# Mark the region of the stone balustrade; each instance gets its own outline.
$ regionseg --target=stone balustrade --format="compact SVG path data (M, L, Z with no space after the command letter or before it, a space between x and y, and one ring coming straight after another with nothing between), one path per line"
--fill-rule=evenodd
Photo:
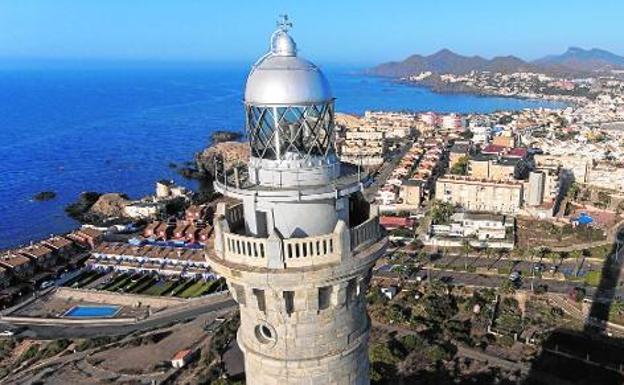
M351 256L353 251L366 245L374 243L382 237L383 233L377 216L372 217L363 223L349 230L344 221L338 221L333 233L301 238L291 238L283 239L277 232L273 232L267 237L254 237L233 233L230 229L236 226L240 217L236 214L228 213L232 208L220 209L221 214L215 220L215 252L218 257L232 263L264 268L281 269L292 267L305 267L339 263L343 258ZM232 209L237 210L243 207L236 205Z
M266 266L267 262L267 238L258 238L240 235L227 232L223 232L224 247L223 254L227 260L237 263L241 263L256 266Z
M380 238L383 234L383 230L380 225L378 216L373 216L366 221L359 225L355 227L350 229L350 233L351 249L354 250L363 245L368 244L374 242Z

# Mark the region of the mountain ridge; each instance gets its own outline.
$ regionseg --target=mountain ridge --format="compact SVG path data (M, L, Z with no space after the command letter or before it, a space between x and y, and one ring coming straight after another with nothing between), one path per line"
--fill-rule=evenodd
M588 50L577 47L570 47L564 53L556 55L549 55L533 61L527 61L512 55L494 57L490 59L486 59L480 56L466 56L458 54L446 48L440 50L428 56L414 54L401 61L395 61L383 63L368 69L366 73L373 75L392 77L403 77L429 71L438 74L446 73L463 74L473 71L487 71L508 73L525 71L572 75L585 74L596 72L603 72L615 69L624 69L624 58L605 50L594 48Z

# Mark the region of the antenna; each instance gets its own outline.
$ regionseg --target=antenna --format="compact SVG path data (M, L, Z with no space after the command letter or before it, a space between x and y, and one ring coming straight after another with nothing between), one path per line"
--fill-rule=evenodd
M292 22L290 22L287 14L280 14L278 18L278 20L276 24L278 28L279 29L285 32L287 32L290 28L294 27L293 26Z

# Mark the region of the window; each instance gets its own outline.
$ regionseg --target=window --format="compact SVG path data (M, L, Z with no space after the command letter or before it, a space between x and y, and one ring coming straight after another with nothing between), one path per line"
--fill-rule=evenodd
M357 287L357 281L354 277L353 279L349 280L347 284L346 291L346 301L347 305L356 298L359 293L359 291Z
M326 286L324 287L320 287L318 291L318 308L319 310L323 310L329 308L331 302L332 286Z
M310 156L319 156L326 157L333 149L334 134L333 127L333 102L324 103L301 106L275 107L269 107L247 106L247 124L251 148L252 156L265 159L306 159Z
M253 289L253 293L256 298L257 302L258 309L263 312L267 311L266 310L266 302L264 290L260 289Z
M274 343L276 340L276 333L274 329L267 323L264 322L259 324L254 328L254 332L256 337L260 343L265 344Z
M285 303L285 307L286 313L290 316L294 311L294 296L295 292L293 291L285 291L283 292L283 296Z

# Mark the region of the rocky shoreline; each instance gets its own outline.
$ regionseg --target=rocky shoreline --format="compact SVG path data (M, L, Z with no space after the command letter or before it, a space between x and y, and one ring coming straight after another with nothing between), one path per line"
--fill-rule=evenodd
M194 179L203 182L211 182L214 178L214 173L216 165L223 162L227 170L236 165L247 162L250 155L249 144L239 141L244 137L240 132L224 131L215 131L211 136L211 141L209 146L203 150L196 153L192 161L187 162L183 167L177 167L178 173L184 177L190 179Z

